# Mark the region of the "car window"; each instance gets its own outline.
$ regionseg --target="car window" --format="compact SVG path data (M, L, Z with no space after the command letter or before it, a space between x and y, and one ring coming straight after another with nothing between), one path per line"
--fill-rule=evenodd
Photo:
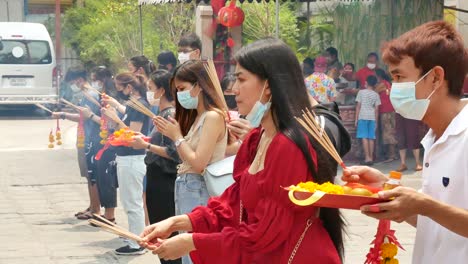
M0 64L50 64L52 60L50 47L47 41L17 40L2 40L2 49L0 49Z

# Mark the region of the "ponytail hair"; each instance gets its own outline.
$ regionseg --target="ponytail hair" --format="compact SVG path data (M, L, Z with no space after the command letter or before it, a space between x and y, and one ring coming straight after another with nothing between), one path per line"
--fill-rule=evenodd
M152 72L156 70L156 67L154 63L145 56L143 55L139 55L141 56L135 56L130 59L130 61L135 68L140 69L138 68L143 68L144 71L146 76L149 76L151 73Z
M146 99L146 92L147 90L145 85L144 84L144 77L140 75L136 76L129 72L124 72L126 73L121 73L116 76L115 79L116 83L117 83L123 86L130 85L134 91L138 91L139 95Z

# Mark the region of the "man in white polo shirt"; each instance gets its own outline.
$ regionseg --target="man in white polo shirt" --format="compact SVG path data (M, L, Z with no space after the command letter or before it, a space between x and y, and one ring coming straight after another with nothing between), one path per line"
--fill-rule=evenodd
M387 219L399 222L406 221L417 228L413 259L414 264L468 263L468 101L461 99L464 78L468 72L468 53L461 37L451 25L441 20L424 24L387 43L382 49L383 59L388 65L394 81L390 95L392 103L396 111L406 118L421 120L431 128L422 142L425 151L422 175L423 185L420 192L410 188L401 187L378 193L381 198L396 198L389 202L362 207L361 211L366 215L379 219ZM381 186L388 178L377 170L367 167L356 166L344 171L342 179L346 181L355 182L377 186Z

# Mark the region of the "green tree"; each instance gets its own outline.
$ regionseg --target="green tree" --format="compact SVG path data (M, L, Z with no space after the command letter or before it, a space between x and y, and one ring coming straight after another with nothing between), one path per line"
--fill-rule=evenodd
M243 24L243 37L244 43L249 43L262 38L270 36L275 36L276 19L275 18L275 4L273 0L268 2L263 1L259 3L255 1L241 5L245 15L245 20ZM297 50L297 42L299 34L299 30L297 24L297 20L295 14L295 6L290 3L282 3L280 6L279 20L280 24L280 38L294 50Z
M142 54L140 47L139 13L137 1L123 0L87 0L83 6L77 6L68 10L65 15L63 33L64 42L75 49L83 63L90 66L98 64L104 64L109 65L116 69L125 67L128 59L133 56ZM155 59L158 53L163 50L170 50L175 51L178 40L183 33L194 30L194 4L179 4L175 3L170 5L142 6L144 48L143 53L151 59Z

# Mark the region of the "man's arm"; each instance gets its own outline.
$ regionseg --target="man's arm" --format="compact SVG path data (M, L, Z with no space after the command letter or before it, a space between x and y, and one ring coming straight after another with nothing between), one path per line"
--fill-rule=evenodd
M421 210L422 210L421 214L429 218L453 232L461 236L468 238L468 210L460 208L455 207L432 199L426 199L425 203Z

